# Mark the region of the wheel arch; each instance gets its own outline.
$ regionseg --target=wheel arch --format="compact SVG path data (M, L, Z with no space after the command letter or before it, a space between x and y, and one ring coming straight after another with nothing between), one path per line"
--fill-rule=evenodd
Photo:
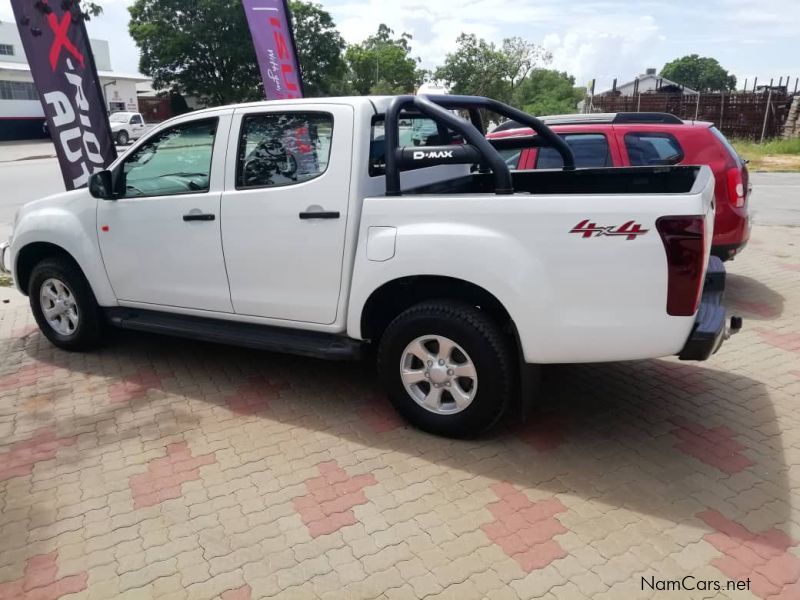
M38 241L27 244L18 251L16 258L16 266L15 270L18 287L23 294L28 295L31 274L36 264L47 258L58 257L68 260L76 266L86 279L86 275L78 262L72 254L62 247L56 244L48 242Z
M515 350L519 351L519 336L513 320L507 309L493 294L477 284L457 278L434 275L417 275L397 278L384 283L373 291L368 297L362 308L360 320L360 338L377 342L391 321L403 311L420 302L432 300L451 300L466 303L485 311L505 330L513 336Z

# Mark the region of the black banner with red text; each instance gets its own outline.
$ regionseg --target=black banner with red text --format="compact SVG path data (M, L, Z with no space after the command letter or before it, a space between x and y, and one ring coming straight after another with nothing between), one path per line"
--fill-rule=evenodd
M31 71L45 114L51 137L54 143L66 188L70 190L86 185L90 174L105 169L117 156L111 133L106 107L84 21L77 2L70 0L10 0Z

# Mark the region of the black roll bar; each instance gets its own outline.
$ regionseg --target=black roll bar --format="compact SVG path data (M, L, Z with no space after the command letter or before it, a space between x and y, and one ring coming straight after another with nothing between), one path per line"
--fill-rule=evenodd
M401 111L411 108L431 118L439 124L444 123L453 130L459 132L475 147L494 174L496 194L513 194L512 178L508 166L493 146L485 139L478 109L486 109L530 127L562 156L564 170L573 170L575 166L573 153L564 140L538 119L519 110L493 99L475 96L445 95L407 95L394 97L386 113L385 124L386 168L386 196L401 196L399 158L399 118ZM457 109L469 111L471 124L447 111Z

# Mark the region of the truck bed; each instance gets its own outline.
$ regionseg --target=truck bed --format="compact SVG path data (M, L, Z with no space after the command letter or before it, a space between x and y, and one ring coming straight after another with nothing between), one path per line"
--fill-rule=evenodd
M578 169L571 171L551 170L512 171L514 192L540 195L553 194L666 194L687 193L692 191L700 170L698 166L671 166L667 167L643 167ZM402 190L404 194L449 194L494 193L494 181L492 173L477 173Z

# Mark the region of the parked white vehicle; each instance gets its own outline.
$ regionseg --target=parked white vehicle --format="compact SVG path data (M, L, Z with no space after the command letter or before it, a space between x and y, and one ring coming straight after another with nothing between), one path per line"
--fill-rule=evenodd
M615 361L676 355L705 360L740 323L733 318L729 328L721 301L725 272L720 260L708 256L714 218L713 174L706 166L572 170L571 150L539 120L486 98L404 96L313 99L256 103L198 111L165 122L90 180L90 186L27 204L18 213L11 242L2 246L0 258L29 302L43 334L61 349L87 350L100 344L107 325L332 359L356 358L367 345L376 346L380 376L398 411L420 428L446 435L472 435L489 428L526 390L526 364ZM511 172L496 149L515 144L513 139L487 141L480 130L483 107L531 126L563 155L565 170ZM439 132L420 146L403 139L399 121L432 118ZM472 121L453 115L460 108Z
M120 146L126 146L131 140L136 140L142 137L146 131L146 125L141 114L137 112L116 112L109 115L110 126L115 143Z

